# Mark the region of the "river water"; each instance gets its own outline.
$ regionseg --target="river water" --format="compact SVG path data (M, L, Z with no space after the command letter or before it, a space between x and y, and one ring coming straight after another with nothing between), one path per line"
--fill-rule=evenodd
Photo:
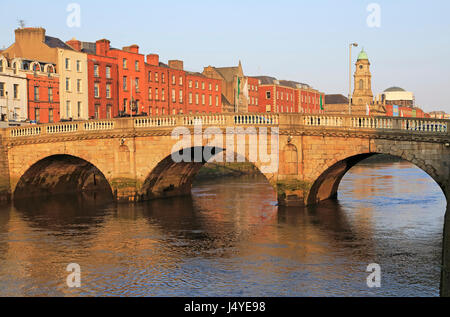
M197 182L190 197L156 201L135 205L117 205L97 199L66 197L43 201L23 201L15 206L0 207L0 296L439 296L442 234L446 202L442 190L422 171L407 163L360 163L343 178L337 202L328 202L315 208L277 208L275 193L262 175ZM67 267L72 262L81 266L81 288L67 288ZM370 273L365 272L371 262L381 265L381 288L368 288L366 281Z

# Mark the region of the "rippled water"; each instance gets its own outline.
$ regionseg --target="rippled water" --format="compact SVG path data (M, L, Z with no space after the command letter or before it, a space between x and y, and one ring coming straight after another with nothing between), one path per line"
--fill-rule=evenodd
M43 202L29 201L0 209L0 296L304 296L438 296L439 290L443 220L446 204L444 196L439 188L424 172L406 163L360 164L348 173L341 184L339 202L329 202L314 208L277 208L275 193L262 176L226 179L197 183L191 197L157 201L133 206L102 203L99 196L96 201L65 197ZM369 263L379 263L382 269L382 288L370 290L366 284L366 269ZM66 285L68 263L79 263L82 271L82 288L69 290Z

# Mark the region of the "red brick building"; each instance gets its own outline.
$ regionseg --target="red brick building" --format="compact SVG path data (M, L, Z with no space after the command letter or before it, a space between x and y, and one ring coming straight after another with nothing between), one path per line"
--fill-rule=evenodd
M145 65L148 89L148 106L143 106L142 112L150 116L166 114L169 113L168 86L169 71L167 67L160 66L159 57L157 54L148 54L147 57L147 62Z
M260 112L291 113L324 113L323 108L325 101L325 94L318 91L305 84L292 81L280 81L272 77L263 76L261 77L254 77L259 80L258 96L259 94L258 108L253 107L248 109L256 109Z
M186 79L187 84L186 95L186 100L187 100L185 113L190 114L194 114L201 113L206 114L219 113L223 113L222 104L222 95L221 80L205 77L204 74L187 72Z
M248 112L254 113L256 112L260 112L261 110L259 106L259 94L260 80L256 78L251 77L247 77L248 93Z
M34 63L30 66L32 67L27 75L28 118L30 121L34 121L38 123L51 123L60 121L60 108L59 85L59 77L55 72L55 65L46 65L47 69L43 69L43 64L38 63Z

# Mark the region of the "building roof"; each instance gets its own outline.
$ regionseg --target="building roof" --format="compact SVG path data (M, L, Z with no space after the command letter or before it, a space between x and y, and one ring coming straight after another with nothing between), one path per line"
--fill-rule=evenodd
M261 85L269 85L274 84L275 81L277 81L277 79L273 77L267 76L253 76L251 77L256 78L261 81Z
M73 50L72 48L61 40L57 38L48 36L45 36L45 44L50 47L53 48L59 48L69 50Z
M233 82L234 78L240 74L239 71L239 66L235 67L223 67L219 68L215 67L213 68L228 82Z
M81 51L85 53L90 54L96 55L96 43L90 42L81 42Z
M282 80L280 80L280 85L292 88L298 88L299 85L303 86L307 86L309 88L311 87L307 84L294 81Z
M348 98L341 94L333 94L329 95L326 95L325 98L325 104L348 104L349 102Z
M363 48L358 56L358 61L361 60L367 60L369 59L367 54L364 50Z
M391 87L385 90L384 92L405 92L405 90L399 87L394 87L396 86L392 87Z

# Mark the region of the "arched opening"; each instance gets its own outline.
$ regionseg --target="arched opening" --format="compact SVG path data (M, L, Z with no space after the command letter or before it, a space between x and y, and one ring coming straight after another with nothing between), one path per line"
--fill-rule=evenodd
M168 156L164 159L154 168L146 179L140 190L139 194L142 201L161 198L167 198L179 196L190 195L197 176L204 166L208 163L215 162L214 157L220 155L224 155L224 162L226 161L226 156L231 155L226 149L215 147L192 147L194 148L180 150L177 154L185 157L185 160L178 162L175 161L172 154ZM255 171L257 170L258 174L264 175L259 170L253 163L249 163L247 159L240 156L240 161L245 160L247 165L251 164ZM238 162L239 154L233 153L234 162ZM215 165L226 166L227 163L214 163ZM223 167L227 169L230 167Z
M359 163L374 156L383 155L386 157L396 158L408 162L402 158L390 155L387 155L379 153L367 153L349 157L340 161L333 165L320 175L314 183L310 190L308 198L308 204L313 205L326 200L338 198L338 190L343 178L349 170ZM441 184L438 184L443 192L445 192ZM418 166L416 167L420 168L422 167Z
M90 193L94 195L101 194L113 197L111 188L103 173L96 167L92 164L80 158L68 155L54 155L41 160L36 163L28 169L20 179L14 191L14 200L25 198L60 195L61 194L73 194Z

